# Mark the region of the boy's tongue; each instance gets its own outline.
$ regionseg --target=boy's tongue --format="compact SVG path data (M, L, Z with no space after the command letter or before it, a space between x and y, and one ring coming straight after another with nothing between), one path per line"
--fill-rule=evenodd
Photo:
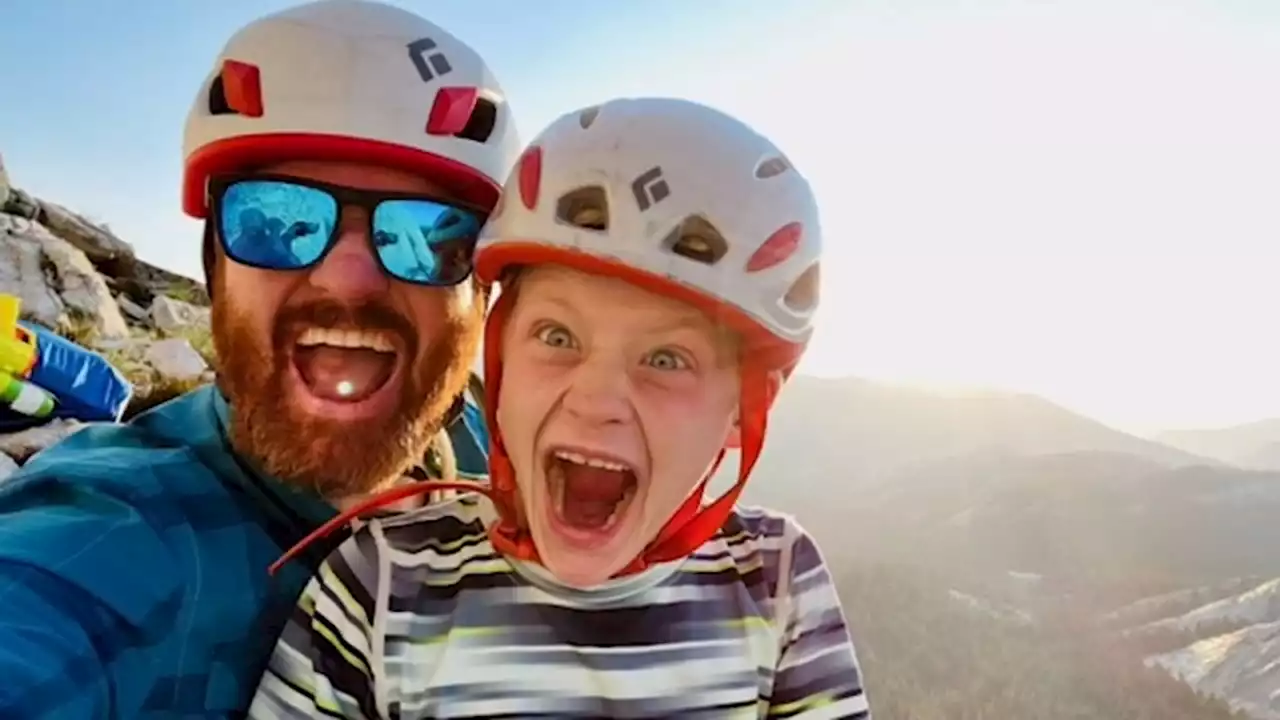
M565 462L563 466L565 486L563 515L567 522L576 527L593 529L603 527L617 506L624 498L630 478L629 473Z
M315 345L307 347L297 347L294 354L296 367L313 394L327 399L353 401L369 396L386 382L394 369L394 354L379 352L371 349Z

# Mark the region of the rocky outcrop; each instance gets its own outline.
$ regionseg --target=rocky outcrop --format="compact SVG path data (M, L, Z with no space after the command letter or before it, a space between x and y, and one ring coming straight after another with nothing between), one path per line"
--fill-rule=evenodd
M4 163L3 156L0 156L0 208L4 207L8 201L10 190L10 184Z
M42 325L103 354L134 382L134 412L211 379L212 350L209 335L209 299L202 283L149 264L136 257L133 247L106 227L53 202L35 198L12 184L0 157L0 292L15 294L21 299L23 321ZM80 428L74 420L60 420L18 433L0 436L0 482L35 452Z
M127 336L129 329L121 310L105 281L83 251L56 235L45 226L33 220L9 214L0 214L0 290L18 295L22 302L24 318L54 329L66 330L88 324L98 337L117 338Z

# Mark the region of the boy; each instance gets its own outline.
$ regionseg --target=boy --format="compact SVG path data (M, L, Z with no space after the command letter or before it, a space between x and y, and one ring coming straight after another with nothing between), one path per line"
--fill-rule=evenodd
M812 539L788 516L733 505L762 447L767 409L806 346L816 305L820 240L816 205L809 186L773 145L737 120L695 103L670 99L622 99L562 116L525 151L478 243L475 268L479 280L503 286L487 325L484 349L492 455L489 494L499 517L487 524L478 492L389 519L371 519L326 563L306 590L274 653L251 710L250 717L451 718L538 717L748 717L869 718L858 666L830 575ZM728 446L743 449L738 483L715 503L702 504L704 485ZM425 489L395 490L386 501Z

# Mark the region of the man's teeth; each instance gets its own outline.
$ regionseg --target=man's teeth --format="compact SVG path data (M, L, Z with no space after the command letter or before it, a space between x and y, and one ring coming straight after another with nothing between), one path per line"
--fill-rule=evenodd
M616 472L626 472L631 469L625 464L597 458L585 456L571 451L562 450L558 450L554 452L555 458L576 464L599 468Z
M313 327L309 327L300 336L297 341L298 345L306 346L325 345L336 347L355 348L366 348L379 352L389 353L394 352L394 346L390 337L385 332L362 330L345 330Z

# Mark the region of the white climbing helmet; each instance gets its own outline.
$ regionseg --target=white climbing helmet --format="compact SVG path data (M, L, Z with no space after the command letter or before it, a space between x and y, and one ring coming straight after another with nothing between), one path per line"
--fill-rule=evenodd
M406 10L370 0L318 0L260 18L239 30L226 44L196 96L185 125L183 208L189 215L202 219L207 212L206 184L210 175L295 158L372 162L401 168L433 178L462 198L490 208L497 200L499 185L519 153L520 144L505 96L483 59L472 48L438 26Z
M803 347L811 334L817 302L821 236L817 206L809 184L775 145L744 123L715 109L680 98L619 99L560 116L531 143L509 176L498 209L483 230L477 248L477 273L482 280L497 283L506 267L545 262L565 264L615 275L693 302L750 337L764 332L785 344Z

